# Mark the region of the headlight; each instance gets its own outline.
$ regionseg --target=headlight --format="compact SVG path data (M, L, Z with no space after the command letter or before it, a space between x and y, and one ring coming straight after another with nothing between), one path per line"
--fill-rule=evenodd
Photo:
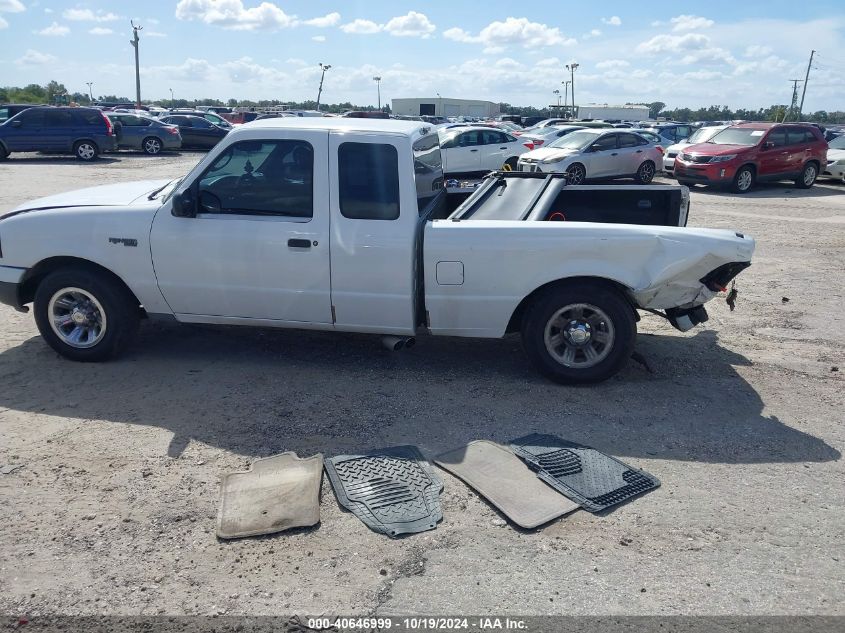
M561 162L564 159L560 158L548 158L538 161L542 164L549 164Z
M711 158L710 163L715 163L726 162L734 159L738 155L734 154L732 155L725 155L713 157Z
M836 165L845 165L845 159L840 159L835 162Z

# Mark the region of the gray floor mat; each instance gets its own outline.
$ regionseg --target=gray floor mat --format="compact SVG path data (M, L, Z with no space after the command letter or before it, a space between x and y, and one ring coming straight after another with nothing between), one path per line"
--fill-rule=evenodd
M434 460L437 465L458 477L484 497L514 523L524 528L534 528L579 508L578 504L563 496L537 478L533 472L506 447L490 441L476 440L461 448L438 455Z
M290 451L276 456L256 460L247 471L230 473L223 476L218 514L217 537L228 539L273 533L296 527L310 526L320 522L319 494L322 477L323 455L319 454L302 460Z
M402 534L413 533L433 529L442 518L439 496L443 486L431 466L415 446L399 446L372 451L361 455L342 455L326 459L325 468L340 504L354 514L373 530L394 537Z
M646 472L634 469L619 461L592 448L569 442L553 435L532 434L511 441L511 449L535 471L538 477L589 511L598 512L659 486L659 480Z

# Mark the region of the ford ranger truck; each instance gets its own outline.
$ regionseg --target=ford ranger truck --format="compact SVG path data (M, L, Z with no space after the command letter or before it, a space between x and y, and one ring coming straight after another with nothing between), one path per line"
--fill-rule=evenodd
M455 209L446 198L437 133L423 122L340 118L280 118L252 122L233 131L183 178L107 185L41 198L0 216L0 300L24 312L33 303L35 321L44 340L61 355L76 361L105 361L125 349L143 318L166 318L177 322L309 329L411 337L424 332L438 336L496 338L519 331L528 359L544 375L560 383L595 382L616 374L633 353L639 309L660 314L682 331L708 319L704 306L750 264L755 241L736 231L686 227L690 196L686 187L652 186L566 185L565 175L495 172Z

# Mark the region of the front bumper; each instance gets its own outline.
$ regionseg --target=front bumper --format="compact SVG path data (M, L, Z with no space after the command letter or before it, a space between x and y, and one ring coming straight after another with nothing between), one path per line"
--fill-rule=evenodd
M732 182L736 171L736 166L729 163L701 164L687 163L679 159L675 159L673 173L676 179L681 180L706 184L728 184Z
M841 180L845 180L845 165L840 165L835 162L829 162L826 167L822 174L823 177L829 177Z
M665 154L663 160L663 170L667 172L673 172L675 163L676 155Z
M26 272L26 269L6 266L0 266L0 303L11 306L17 310L22 311L24 306L21 303L19 290L21 282Z

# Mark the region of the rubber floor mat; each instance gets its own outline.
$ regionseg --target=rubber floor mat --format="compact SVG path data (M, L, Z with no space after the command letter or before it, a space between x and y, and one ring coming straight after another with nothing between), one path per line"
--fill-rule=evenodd
M589 511L598 512L659 486L659 480L646 472L634 469L616 459L589 447L566 441L553 435L531 434L511 442L511 449L536 472L538 477Z
M443 486L428 462L415 446L398 446L374 451L360 455L341 455L326 460L325 468L340 504L352 512L368 526L375 531L392 537L434 529L442 517L439 496Z
M537 478L531 470L506 447L490 441L476 440L461 448L444 453L435 458L436 464L461 479L497 508L512 522L524 528L534 528L580 508L578 504L563 496Z
M301 459L295 453L287 452L276 456L256 460L247 471L231 473L223 475L218 515L217 536L223 539L228 539L273 533L296 527L312 526L320 521L319 494L322 477L323 454Z

